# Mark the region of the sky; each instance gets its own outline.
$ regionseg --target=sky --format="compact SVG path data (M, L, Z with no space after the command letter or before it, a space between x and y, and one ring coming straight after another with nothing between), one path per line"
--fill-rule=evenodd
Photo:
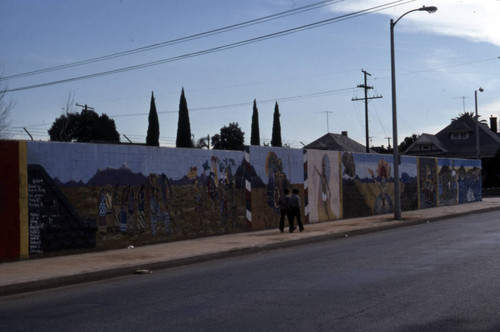
M30 139L24 128L37 140L48 140L47 132L56 118L65 113L70 99L69 111L80 111L85 103L99 114L104 113L114 119L122 142L144 143L147 131L150 100L153 91L160 122L160 146L175 146L180 95L183 87L188 104L192 135L197 139L219 133L222 127L236 121L245 134L245 144L250 142L253 100L258 104L261 145L271 142L274 105L279 104L282 142L293 148L300 148L327 133L348 132L349 137L365 145L365 105L363 99L364 71L368 72L368 97L382 96L368 102L370 146L393 144L390 45L390 20L425 5L439 7L436 13L417 11L404 16L395 27L395 46L398 120L398 142L413 134L435 134L461 113L475 111L475 91L482 87L484 92L477 92L479 115L489 121L490 116L500 117L500 0L399 0L245 0L182 0L58 0L2 0L0 4L0 73L4 78L0 83L7 88L6 98L12 102L9 132L12 139Z

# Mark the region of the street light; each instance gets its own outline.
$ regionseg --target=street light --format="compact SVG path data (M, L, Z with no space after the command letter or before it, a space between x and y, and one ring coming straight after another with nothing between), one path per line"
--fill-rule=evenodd
M480 157L480 153L479 134L479 125L478 110L477 95L477 91L482 92L485 90L484 89L480 87L478 90L475 90L475 109L476 129L476 159L479 159Z
M393 152L394 160L393 158L394 170L394 194L395 198L394 211L394 217L397 221L401 219L401 203L400 194L399 171L399 158L397 134L397 117L396 94L395 62L394 49L394 27L404 16L412 12L419 11L425 11L429 13L433 13L437 11L437 7L433 6L428 7L424 6L420 8L411 10L403 14L396 20L390 19L390 31L391 53L391 72L392 94L392 106L393 128Z

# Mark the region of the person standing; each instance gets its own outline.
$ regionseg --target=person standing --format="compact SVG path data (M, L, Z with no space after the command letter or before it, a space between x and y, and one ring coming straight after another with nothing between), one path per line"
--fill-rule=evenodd
M289 198L290 214L290 226L291 224L290 232L292 232L297 228L293 227L294 222L294 218L297 218L297 224L301 233L304 229L304 227L301 221L300 217L301 211L300 213L301 205L300 198L298 195L299 192L298 189L293 189L293 193L291 197Z
M280 216L279 230L282 232L284 231L284 222L285 216L287 217L289 225L290 233L294 229L293 224L293 222L291 222L290 210L289 205L289 191L288 189L284 189L283 196L282 194L279 198L279 206L281 215Z

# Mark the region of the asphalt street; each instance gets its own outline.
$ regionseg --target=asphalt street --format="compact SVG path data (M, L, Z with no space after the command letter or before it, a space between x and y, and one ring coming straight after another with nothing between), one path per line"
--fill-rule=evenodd
M149 274L136 275L37 292L0 297L0 323L4 330L15 331L28 330L47 331L57 329L72 331L130 331L134 330L165 331L363 331L500 331L500 290L497 282L500 268L500 210L465 215L444 220L360 235L273 250L264 250L251 254L174 267Z

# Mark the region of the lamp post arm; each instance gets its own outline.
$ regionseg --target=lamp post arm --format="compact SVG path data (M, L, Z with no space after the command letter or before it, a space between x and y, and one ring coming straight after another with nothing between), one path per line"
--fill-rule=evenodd
M396 20L392 23L391 24L392 28L393 27L405 16L410 13L417 11L421 11L423 9L421 8L417 8L419 9L414 9L407 12L402 15Z
M437 11L437 7L433 6L428 6L430 7L423 6L423 7L411 10L407 12L402 15L396 20L392 23L392 19L391 21L391 25L392 27L396 25L398 22L400 20L405 16L410 13L417 11L426 11L429 13L433 13Z

